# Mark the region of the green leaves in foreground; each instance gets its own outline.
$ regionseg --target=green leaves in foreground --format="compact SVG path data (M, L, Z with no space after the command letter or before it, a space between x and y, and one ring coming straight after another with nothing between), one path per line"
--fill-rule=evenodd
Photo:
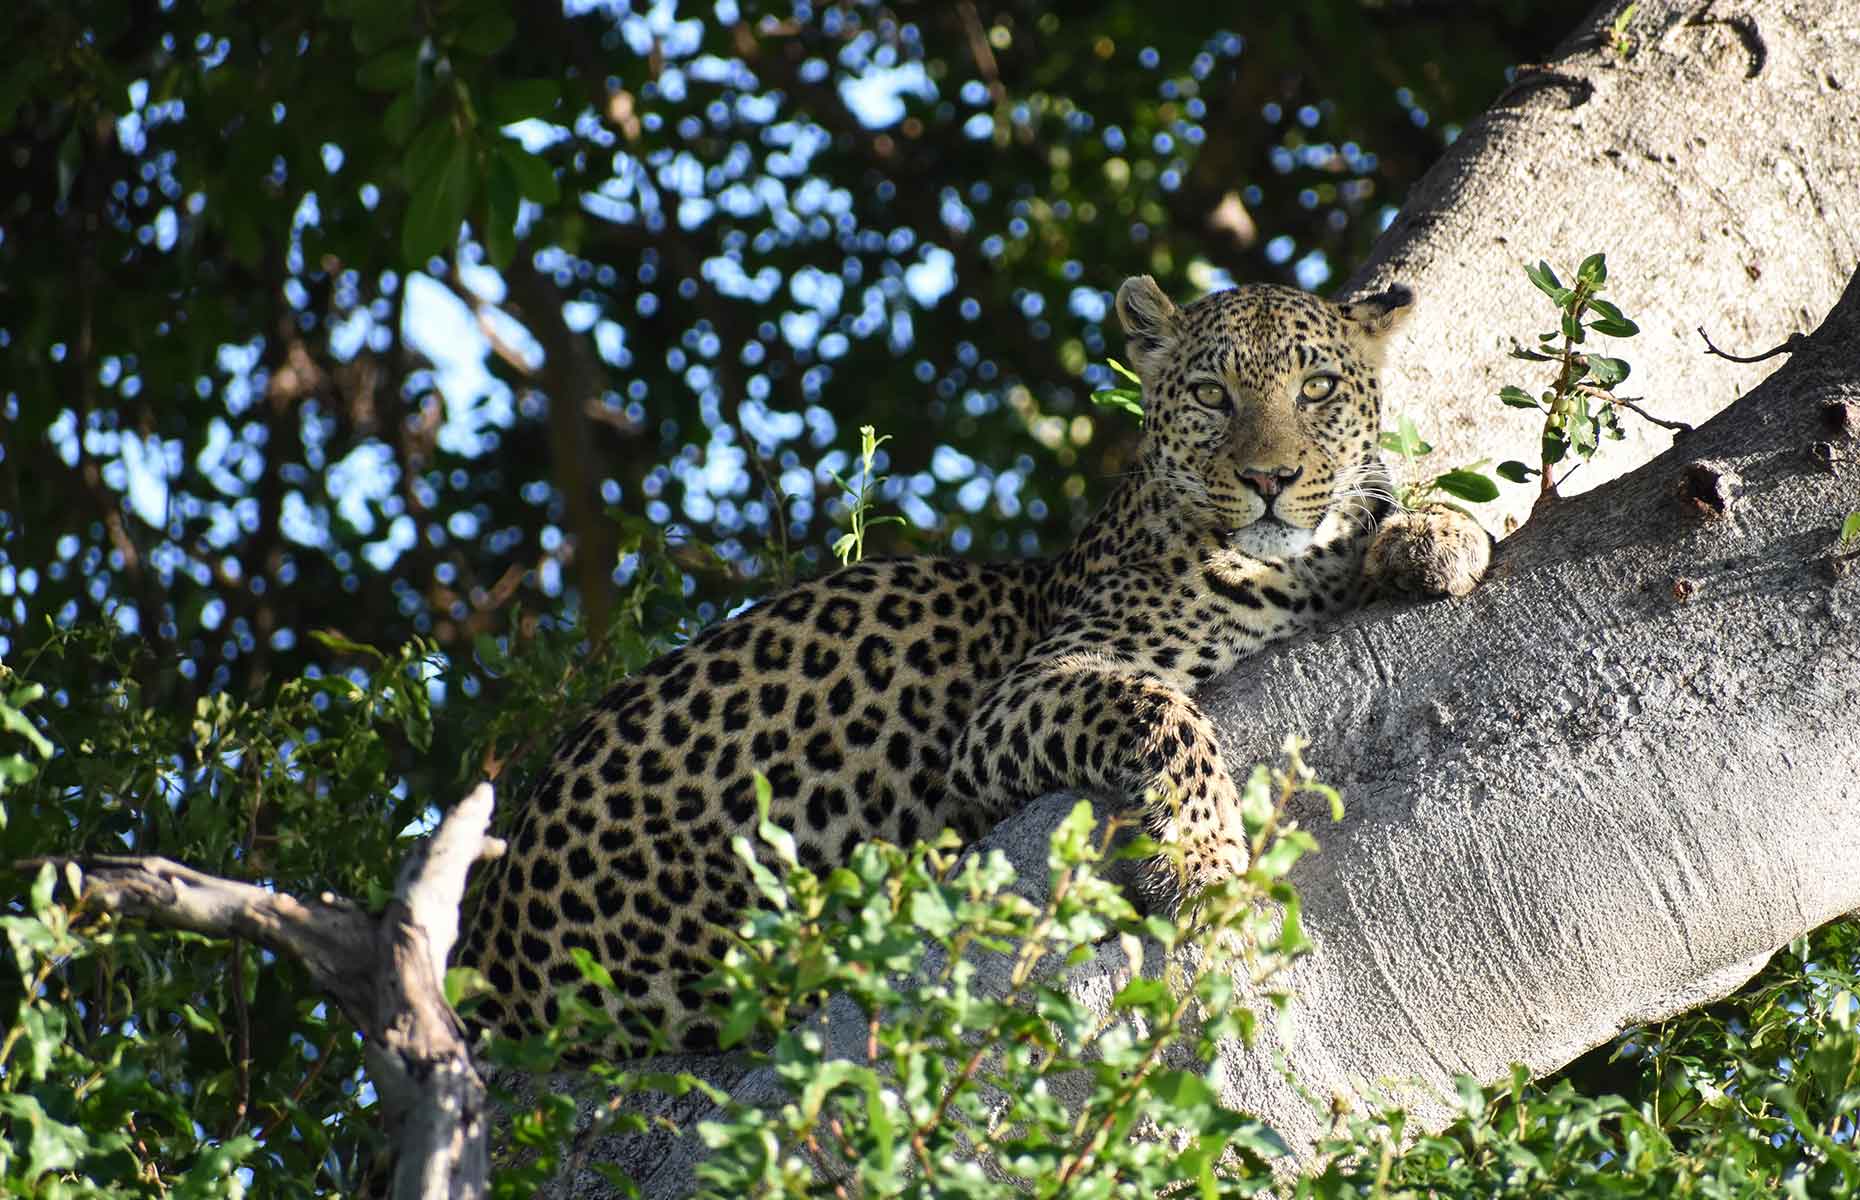
M1336 793L1314 782L1292 742L1283 767L1255 769L1242 790L1253 865L1246 875L1210 890L1181 922L1140 914L1104 871L1111 862L1158 852L1144 837L1113 850L1114 829L1098 830L1090 804L1077 804L1051 836L1045 886L1019 884L1001 852L964 856L952 834L909 848L867 843L844 866L819 874L800 865L791 835L768 822L768 789L758 788L759 837L736 842L766 902L743 917L736 942L710 977L722 1042L772 1067L784 1092L779 1102L755 1110L726 1102L724 1115L698 1126L710 1155L697 1169L701 1196L818 1196L817 1166L854 1196L997 1196L1164 1195L1187 1186L1202 1196L1258 1194L1272 1183L1268 1162L1287 1153L1275 1132L1222 1104L1219 1079L1195 1064L1213 1062L1221 1039L1253 1037L1257 1014L1236 1002L1235 975L1268 979L1309 946L1287 872L1317 845L1288 815L1288 803L1304 795L1336 808ZM1102 1013L1075 998L1066 974L1108 943L1121 948L1129 973ZM836 996L864 1027L867 1058L830 1059L812 1016ZM604 1085L625 1090L701 1087L690 1077L660 1080L599 1067ZM522 1187L541 1184L549 1171L526 1168ZM557 999L570 1012L577 990L570 986Z
M353 1028L310 986L300 965L236 944L101 917L81 903L82 875L45 866L13 877L0 931L0 1196L129 1198L255 1195L290 1198L351 1192L356 1142L380 1137L358 1089L361 1053ZM144 706L132 670L138 648L115 632L81 627L52 630L20 660L47 688L0 668L0 871L29 856L134 851L162 852L209 872L312 895L324 887L369 900L401 856L397 835L427 807L393 775L393 757L425 755L432 741L431 646L416 642L388 655L328 634L325 646L367 664L342 673L308 673L257 693L205 692L192 706Z
M1102 407L1119 409L1133 415L1141 425L1145 415L1140 378L1126 366L1114 359L1107 359L1107 364L1112 371L1127 381L1130 386L1118 386L1097 390L1091 393L1092 402Z

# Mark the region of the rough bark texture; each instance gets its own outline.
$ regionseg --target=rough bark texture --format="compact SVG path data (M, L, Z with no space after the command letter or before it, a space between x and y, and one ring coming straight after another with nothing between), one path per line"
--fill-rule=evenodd
M1740 365L1701 356L1700 325L1729 353L1755 353L1815 327L1839 294L1860 253L1860 9L1826 0L1785 5L1669 2L1639 4L1628 30L1632 51L1624 58L1605 37L1621 5L1603 5L1543 65L1520 67L1516 83L1462 135L1415 189L1353 284L1366 289L1402 279L1418 288L1418 307L1390 352L1385 391L1394 410L1408 413L1437 451L1423 465L1436 471L1486 458L1531 460L1532 414L1500 406L1492 397L1504 383L1536 390L1548 381L1542 366L1506 357L1510 347L1554 326L1553 313L1520 269L1543 258L1566 276L1587 253L1606 252L1611 272L1608 294L1642 326L1639 337L1613 343L1635 370L1622 395L1648 394L1653 412L1696 425L1769 374L1776 363ZM1581 492L1629 469L1670 445L1669 432L1629 418L1628 440L1576 473L1563 490ZM1528 488L1508 488L1502 501L1478 509L1496 533L1507 517L1523 521L1532 498Z
M1860 554L1835 547L1844 514L1860 508L1860 463L1824 460L1816 445L1851 457L1854 443L1832 443L1823 410L1860 396L1860 275L1833 316L1780 373L1646 467L1591 494L1552 505L1503 547L1492 579L1468 601L1361 615L1336 632L1286 649L1204 695L1234 762L1266 757L1287 728L1309 732L1319 773L1344 790L1353 812L1298 881L1319 951L1291 971L1299 1035L1288 1056L1307 1089L1352 1096L1377 1079L1419 1081L1413 1099L1429 1124L1451 1115L1438 1097L1461 1072L1494 1081L1513 1060L1545 1073L1634 1023L1660 1019L1733 989L1788 939L1860 905ZM1228 1063L1232 1102L1272 1119L1289 1136L1316 1134L1318 1118L1253 1054Z
M1296 967L1294 1040L1227 1058L1227 1097L1299 1142L1321 1132L1326 1101L1395 1093L1426 1127L1444 1123L1454 1074L1499 1080L1514 1060L1546 1072L1630 1025L1668 1015L1733 990L1781 943L1860 903L1860 564L1833 551L1843 514L1860 508L1860 288L1849 283L1860 255L1860 11L1821 0L1784 6L1641 3L1626 58L1604 44L1619 5L1598 10L1543 68L1528 69L1418 188L1356 283L1411 282L1423 299L1391 357L1385 389L1439 448L1436 470L1481 458L1532 457L1535 423L1491 399L1501 383L1542 384L1508 349L1548 326L1548 308L1518 268L1541 257L1566 268L1595 250L1609 254L1610 293L1644 330L1620 348L1654 412L1698 424L1750 393L1698 431L1679 436L1637 422L1564 490L1602 489L1548 506L1502 550L1490 582L1466 601L1365 611L1332 630L1263 655L1203 694L1237 767L1272 755L1288 731L1305 732L1324 777L1344 788L1351 814L1340 827L1307 813L1325 848L1297 876L1317 950ZM648 1196L683 1195L702 1147L661 1133L609 1142L599 1154L631 1171ZM1037 893L1050 832L1071 802L1050 796L1005 823L986 843L1006 849ZM1782 371L1704 356L1696 325L1731 353L1763 350L1819 325L1846 288L1840 309ZM681 1058L751 1105L778 1095L771 1073ZM1109 946L1073 977L1082 997L1108 999L1124 966ZM863 1024L837 1007L822 1015L830 1045L862 1054ZM1526 514L1535 489L1517 488L1482 514L1495 526ZM664 1113L688 1130L705 1115L688 1097ZM1303 1094L1266 1061L1273 1048L1285 1052Z
M85 898L96 908L217 937L239 936L300 961L363 1034L369 1073L379 1092L389 1137L398 1154L392 1193L399 1200L471 1200L488 1194L488 1130L485 1089L471 1062L462 1027L443 997L444 965L458 934L458 908L469 867L482 856L501 853L503 843L485 836L493 806L492 788L485 783L449 811L433 837L419 844L402 867L394 898L377 918L328 893L309 903L250 884L220 879L157 857L101 856L75 860L84 872Z

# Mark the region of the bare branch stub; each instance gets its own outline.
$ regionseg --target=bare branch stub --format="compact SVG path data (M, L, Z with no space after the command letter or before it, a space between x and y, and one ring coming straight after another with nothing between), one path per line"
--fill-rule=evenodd
M1759 362L1787 353L1791 354L1806 347L1808 340L1807 336L1799 332L1792 333L1783 343L1769 350L1753 356L1740 356L1727 353L1714 346L1702 325L1697 327L1697 331L1705 342L1707 354L1725 359L1734 363L1747 364Z

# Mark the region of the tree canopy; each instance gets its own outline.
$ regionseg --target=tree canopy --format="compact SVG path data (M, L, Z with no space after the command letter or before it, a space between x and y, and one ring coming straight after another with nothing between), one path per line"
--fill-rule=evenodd
M1091 403L1122 352L1108 298L1124 276L1150 271L1177 297L1244 279L1327 289L1345 280L1421 173L1512 76L1566 32L1567 6L1527 0L1448 6L1339 0L1239 6L1032 2L514 5L498 0L18 0L0 91L0 863L76 850L161 854L287 892L382 900L402 843L488 763L523 762L605 681L748 596L829 564L858 492L901 521L872 527L866 548L1013 556L1057 549L1107 492L1134 442L1130 415ZM0 1049L0 1181L52 1193L67 1174L125 1193L215 1194L235 1161L262 1195L348 1191L375 1130L354 1034L288 959L95 922L46 878L7 907L0 995L22 997ZM1676 1177L1703 1177L1686 1147L1735 1144L1734 1160L1781 1177L1805 1122L1726 1106L1714 1080L1813 1060L1816 1103L1844 1093L1855 941L1849 926L1808 945L1738 1001L1580 1064L1574 1081L1653 1100L1614 1138L1580 1095L1467 1097L1467 1124L1398 1167L1396 1178L1477 1194L1509 1169L1493 1132L1532 1113L1536 1152L1584 1173L1621 1162L1626 1137L1654 1137ZM860 427L885 439L860 475Z
M1557 6L1502 2L1468 12L1348 3L1185 10L1160 23L1143 4L884 4L512 7L495 1L332 0L321 4L27 0L15 18L0 112L9 198L0 220L0 354L4 357L0 635L17 651L42 613L64 623L105 614L152 649L143 680L179 698L286 674L323 654L304 635L329 623L366 642L428 633L449 650L503 624L502 610L606 616L610 588L635 568L617 553L643 531L716 549L681 560L701 600L726 597L743 578L823 560L860 424L885 433L883 501L908 517L881 544L1003 556L1054 548L1100 499L1129 445L1130 423L1087 402L1120 348L1107 298L1123 276L1149 270L1184 292L1239 278L1323 285L1342 278L1440 147L1505 84L1505 68L1561 33Z

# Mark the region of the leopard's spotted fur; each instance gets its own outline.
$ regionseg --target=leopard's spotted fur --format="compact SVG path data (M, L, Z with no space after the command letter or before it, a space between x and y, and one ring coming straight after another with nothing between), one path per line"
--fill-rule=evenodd
M1116 298L1145 394L1148 421L1136 468L1068 551L1050 560L985 564L929 558L862 562L759 603L622 682L562 744L518 816L509 854L494 868L464 953L495 985L481 1017L515 1032L555 1017L554 989L581 980L568 950L582 946L608 967L644 1023L673 1031L692 1049L714 1044L697 984L753 893L730 840L755 824L753 770L773 783L773 818L794 832L804 864L835 864L868 837L905 843L948 826L973 839L1023 800L1057 788L1092 788L1149 798L1152 832L1181 848L1189 887L1246 865L1235 787L1192 689L1255 651L1359 600L1365 551L1390 494L1379 442L1378 345L1410 298L1403 288L1342 306L1290 289L1257 285L1216 293L1178 311L1145 276L1127 282Z

